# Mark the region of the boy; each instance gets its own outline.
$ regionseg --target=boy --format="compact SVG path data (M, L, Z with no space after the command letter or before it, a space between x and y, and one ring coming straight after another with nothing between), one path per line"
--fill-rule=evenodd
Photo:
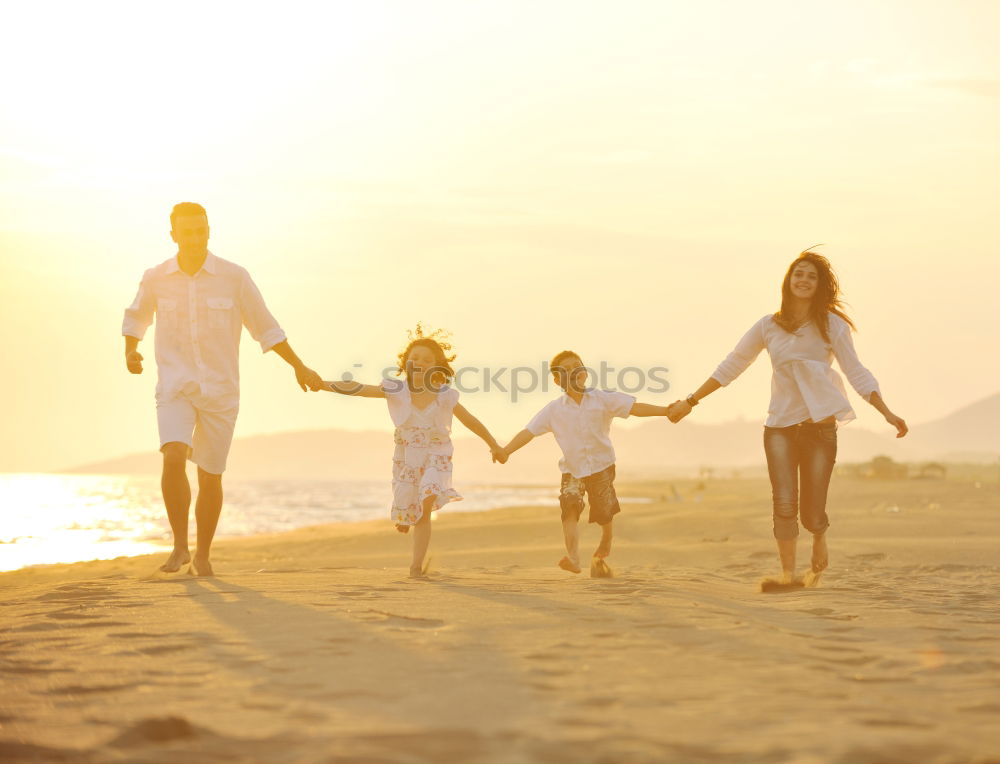
M559 464L562 475L559 500L567 555L558 562L559 567L573 573L580 574L578 521L583 509L585 492L589 499L589 522L600 524L602 536L591 563L591 577L612 577L612 572L606 561L611 549L613 516L621 511L613 483L615 475L615 454L609 435L613 417L644 416L667 416L667 407L638 403L632 395L586 387L587 370L578 354L564 349L551 360L550 367L554 380L566 393L542 408L521 432L517 434L502 451L506 458L539 435L552 431L564 455Z

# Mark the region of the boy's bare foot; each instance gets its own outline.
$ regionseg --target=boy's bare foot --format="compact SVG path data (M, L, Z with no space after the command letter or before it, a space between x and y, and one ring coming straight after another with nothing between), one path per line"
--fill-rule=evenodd
M197 556L191 560L191 566L189 570L190 574L197 577L214 577L214 572L210 562L206 559L199 559Z
M609 578L613 577L613 571L608 565L604 558L598 557L595 555L591 563L590 574L592 578Z
M174 573L179 571L181 567L191 561L190 553L188 549L174 549L165 563L160 566L161 571L169 573Z
M581 566L569 559L570 558L565 556L558 562L558 567L571 573L578 574L582 572Z
M410 526L397 524L395 527L398 532L404 534L408 533L410 529Z

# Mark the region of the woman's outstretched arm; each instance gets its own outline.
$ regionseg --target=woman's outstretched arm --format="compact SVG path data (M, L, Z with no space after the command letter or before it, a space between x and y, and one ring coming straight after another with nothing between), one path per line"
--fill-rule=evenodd
M879 391L871 392L868 402L881 413L889 424L896 428L897 432L896 438L904 437L908 431L908 427L903 419L894 414L885 404Z
M698 402L720 388L723 385L713 377L709 377L688 399L675 401L668 409L668 416L673 423L678 422L692 412L693 407L689 401L693 401L696 406Z

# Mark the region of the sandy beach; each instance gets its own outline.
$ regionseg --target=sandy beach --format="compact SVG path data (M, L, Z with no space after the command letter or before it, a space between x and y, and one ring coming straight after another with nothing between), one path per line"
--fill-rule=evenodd
M40 567L0 575L0 634L3 686L0 702L0 759L7 761L557 762L752 761L781 762L998 761L1000 704L1000 517L996 484L953 480L880 482L836 478L831 489L831 567L820 588L780 594L759 594L758 581L776 570L766 479L711 481L698 500L691 483L678 484L687 500L626 504L616 526L613 580L574 576L555 567L563 551L556 507L520 507L481 513L441 512L435 523L430 580L407 579L409 541L384 522L315 527L281 535L220 541L214 555L217 579L157 574L158 556ZM622 497L669 497L668 483L622 483ZM593 526L583 536L588 549L597 543ZM806 538L801 539L800 560L808 561Z

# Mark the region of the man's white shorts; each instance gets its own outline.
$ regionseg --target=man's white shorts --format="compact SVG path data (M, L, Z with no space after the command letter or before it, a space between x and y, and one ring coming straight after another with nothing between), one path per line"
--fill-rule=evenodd
M220 474L224 472L233 436L239 408L238 398L229 396L222 398L209 398L200 394L188 395L182 394L167 400L157 400L157 416L159 431L160 449L169 442L180 442L188 445L188 458L207 473Z

